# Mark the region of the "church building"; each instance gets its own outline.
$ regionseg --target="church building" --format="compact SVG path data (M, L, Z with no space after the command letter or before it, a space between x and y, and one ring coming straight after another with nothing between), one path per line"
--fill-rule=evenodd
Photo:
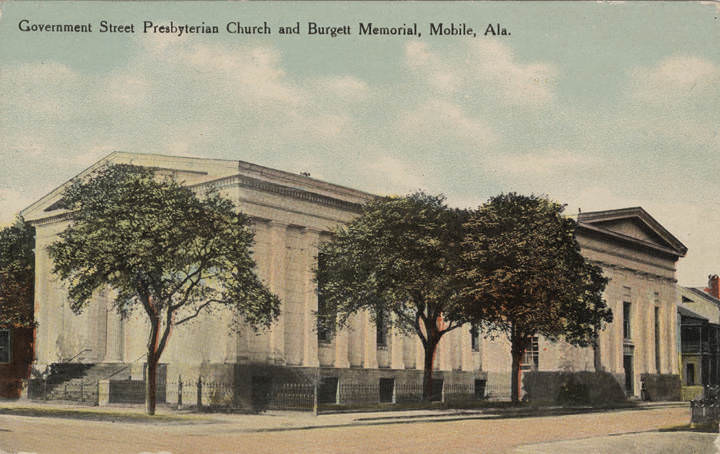
M331 336L317 330L314 314L319 304L313 272L316 265L318 244L329 239L333 227L352 220L372 194L298 175L240 161L208 159L114 152L76 177L83 178L108 161L150 167L191 187L214 186L254 220L255 238L254 254L258 274L282 302L281 315L269 331L257 334L250 329L231 333L232 313L215 311L174 330L161 359L161 374L168 382L180 376L228 382L252 395L252 389L266 386L268 380L302 381L319 375L326 387L340 390L343 384L379 386L380 400L399 397L403 390L419 389L422 380L423 350L418 338L404 335L375 324L367 313L357 314L349 327ZM630 396L640 396L642 375L674 375L678 371L675 264L687 249L641 207L580 214L577 237L585 257L602 267L610 281L604 295L615 319L600 335L599 360L604 370L615 375ZM118 376L142 381L148 328L141 314L124 320L111 308L112 291L103 292L78 316L70 310L65 287L52 272L52 264L46 249L69 222L60 200L68 182L25 209L21 214L36 227L36 271L35 314L37 325L35 365L40 369L54 363L78 362ZM437 349L435 378L442 394L456 386L480 395L509 396L510 370L509 344L501 339L488 340L468 325L444 336ZM593 350L538 339L525 355L524 370L594 370ZM338 390L335 397L340 402L353 400Z

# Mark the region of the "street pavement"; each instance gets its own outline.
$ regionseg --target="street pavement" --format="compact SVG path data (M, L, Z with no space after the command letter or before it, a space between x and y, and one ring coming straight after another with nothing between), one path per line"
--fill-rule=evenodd
M420 410L404 412L346 413L315 416L305 413L275 412L259 415L202 414L190 415L155 423L119 422L129 410L125 408L109 408L118 415L118 422L61 418L0 415L0 450L7 452L64 453L274 453L372 453L414 454L441 451L445 453L576 452L579 447L585 452L716 452L701 449L711 445L711 435L682 432L647 432L674 426L685 425L689 422L689 407L681 404L644 406L636 409L574 414L531 416L510 412L490 412L439 410ZM609 445L605 438L613 438L620 450L604 451L598 449ZM0 404L0 410L12 410L8 405ZM555 442L573 440L557 447ZM14 409L23 408L20 402ZM620 434L631 434L630 439Z
M516 448L513 452L517 454L611 454L640 453L667 454L713 454L720 453L720 441L718 434L687 432L652 432L628 434L546 443L527 445Z

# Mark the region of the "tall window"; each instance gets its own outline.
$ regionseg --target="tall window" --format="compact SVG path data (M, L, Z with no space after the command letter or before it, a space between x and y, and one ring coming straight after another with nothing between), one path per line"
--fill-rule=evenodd
M331 341L334 329L336 317L334 313L329 313L326 301L323 294L318 287L318 310L317 327L318 341L321 343L328 343ZM326 266L323 254L318 254L318 269L321 270Z
M470 330L471 342L471 347L473 352L478 352L479 350L479 335L480 331L478 325L473 323L471 326Z
M10 338L10 331L6 329L2 329L4 330L0 330L0 363L10 363L10 353L11 349Z
M539 340L537 335L532 337L532 339L522 356L520 364L522 370L537 370L539 366Z
M624 339L631 339L631 302L623 302L623 331Z
M655 352L655 363L656 371L659 375L661 369L660 358L660 338L659 315L659 307L654 307L654 330Z
M382 312L378 312L376 319L376 343L378 347L387 347L388 330L388 326L386 314Z

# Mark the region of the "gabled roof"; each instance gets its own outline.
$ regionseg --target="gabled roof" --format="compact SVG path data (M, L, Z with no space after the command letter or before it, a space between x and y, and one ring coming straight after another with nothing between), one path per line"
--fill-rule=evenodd
M708 293L703 290L705 289L694 287L680 287L682 293L684 297L686 296L693 301L697 301L699 299L712 303L719 307L720 307L720 299L716 298Z
M84 178L106 163L119 163L130 164L152 168L162 173L169 173L188 186L197 186L216 183L232 177L246 186L261 190L278 192L306 200L334 201L341 205L355 206L375 196L365 192L326 182L305 176L266 167L238 160L231 160L172 156L143 153L113 152L52 191L20 212L30 222L40 219L63 215L66 211L62 202L62 193L75 180Z
M685 256L688 248L674 236L641 207L631 207L629 208L581 213L578 216L578 224L580 229L602 235L624 243L650 249L677 257Z
M678 309L681 314L686 317L700 318L715 324L720 324L720 300L705 292L701 289L690 287L678 286L680 298L678 305ZM688 312L683 313L680 309Z
M681 306L678 306L677 310L680 315L684 317L688 317L701 320L709 321L709 319L688 309Z

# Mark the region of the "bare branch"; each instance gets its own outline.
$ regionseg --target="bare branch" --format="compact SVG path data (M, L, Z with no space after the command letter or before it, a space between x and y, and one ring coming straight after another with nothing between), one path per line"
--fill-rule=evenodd
M203 309L209 305L214 302L220 302L217 300L212 299L205 302L196 308L195 312L193 314L186 317L174 323L176 326L186 322L197 317L202 310Z

